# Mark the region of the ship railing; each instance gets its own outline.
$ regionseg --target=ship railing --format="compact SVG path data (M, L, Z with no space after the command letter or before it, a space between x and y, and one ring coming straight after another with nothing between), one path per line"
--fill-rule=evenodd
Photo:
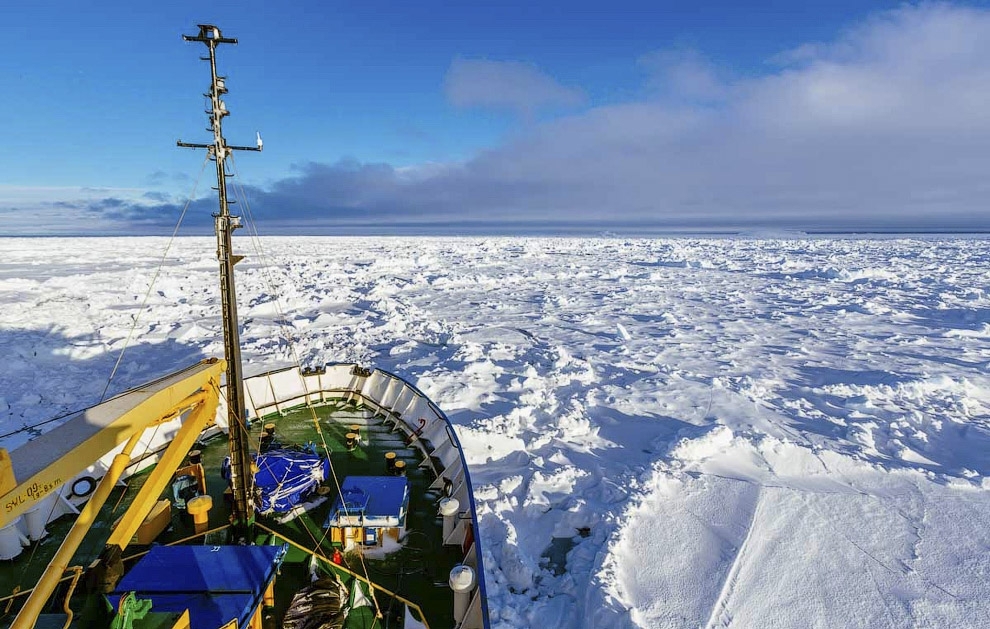
M460 546L463 554L462 564L471 567L476 576L477 586L469 593L470 602L457 626L466 629L490 627L487 605L480 539L473 493L467 464L454 427L444 412L416 387L395 374L379 369L369 370L352 363L335 363L313 368L289 367L255 375L244 380L245 396L249 417L258 418L275 413L283 414L297 407L340 401L353 402L387 418L403 433L410 444L420 449L424 456L422 465L430 470L435 479L430 488L457 500L460 510L457 515L455 528L443 543L453 546ZM226 428L226 409L222 396L216 424Z
M289 367L252 376L244 381L249 417L257 418L275 412L284 413L295 407L342 400L361 405L391 420L413 446L419 448L424 456L422 465L430 470L435 477L430 489L457 500L461 510L457 517L458 525L446 541L462 545L463 563L476 571L477 583L469 608L458 626L466 628L489 627L484 578L475 505L467 464L454 428L447 416L415 386L396 375L383 370L367 370L350 363L337 363L313 369ZM121 444L78 475L68 480L35 508L40 517L29 539L42 539L46 524L67 513L78 513L78 509L88 498L97 480L104 475ZM142 434L138 450L144 453L123 472L122 480L155 464L182 424L182 418L178 417ZM204 439L227 428L225 396L221 396L215 426L204 432Z

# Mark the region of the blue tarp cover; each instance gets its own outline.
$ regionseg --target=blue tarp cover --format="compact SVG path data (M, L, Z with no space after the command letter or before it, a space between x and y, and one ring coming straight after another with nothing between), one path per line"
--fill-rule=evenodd
M389 517L402 517L408 502L408 480L404 477L382 476L347 476L341 485L341 495L336 500L327 521L334 519L339 512L343 515L363 515L370 518Z
M329 460L321 457L313 451L284 448L274 448L253 457L258 468L255 478L255 485L260 491L261 503L255 507L261 513L277 512L282 513L289 511L298 504L305 501L309 496L329 474ZM229 480L229 459L224 461L222 472L223 477Z
M138 599L152 600L152 611L167 612L180 612L189 608L192 627L219 627L235 618L241 628L248 622L264 591L274 576L286 551L286 546L155 546L125 575L108 599L111 605L116 608L122 595L134 591Z

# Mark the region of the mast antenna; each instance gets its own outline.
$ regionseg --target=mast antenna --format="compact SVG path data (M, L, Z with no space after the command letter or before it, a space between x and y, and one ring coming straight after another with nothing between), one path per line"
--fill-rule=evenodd
M225 355L227 366L227 412L231 467L230 480L233 496L232 527L236 541L251 544L255 519L253 462L250 453L239 339L236 296L233 266L244 257L232 254L232 232L241 226L240 217L231 215L228 206L226 180L230 175L226 171L226 159L234 150L261 151L260 133L256 146L228 146L222 132L222 119L230 114L221 96L227 93L225 78L217 74L216 61L216 47L221 44L237 44L237 39L224 37L217 26L200 23L198 36L183 35L184 41L201 42L207 46L210 55L201 59L209 62L211 70L211 84L208 96L211 100L211 109L208 113L214 138L211 144L176 142L179 147L206 149L210 157L216 164L219 211L214 215L220 275Z

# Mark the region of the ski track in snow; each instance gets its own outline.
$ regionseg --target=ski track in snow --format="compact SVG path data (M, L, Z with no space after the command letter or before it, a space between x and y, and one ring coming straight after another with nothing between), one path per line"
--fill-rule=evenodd
M447 412L457 429L470 465L480 523L494 627L990 627L990 242L983 239L789 239L265 238L268 274L246 238L237 241L247 259L238 266L243 353L248 373L299 357L304 365L351 360L384 368L408 377ZM178 239L144 310L140 307L166 241L154 238L0 239L0 434L97 402L136 317L133 340L108 391L112 394L204 356L222 353L212 238ZM0 444L12 448L48 425L2 437ZM549 558L562 537L567 557Z
M758 517L760 506L760 493L756 499L756 504L747 527L746 535L736 552L728 571L724 582L713 607L708 621L705 625L706 629L714 629L718 627L727 627L731 624L732 620L728 605L738 582L738 573L744 561L748 543L757 527Z

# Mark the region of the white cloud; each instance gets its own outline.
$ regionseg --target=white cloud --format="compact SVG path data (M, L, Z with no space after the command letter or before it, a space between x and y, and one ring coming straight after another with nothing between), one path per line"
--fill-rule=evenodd
M776 56L765 75L732 81L696 52L659 53L643 58L664 96L596 107L550 121L525 126L511 139L460 164L430 164L397 170L386 164L311 164L265 190L253 190L252 206L261 217L291 218L304 225L381 224L400 232L407 225L433 225L438 230L474 225L506 231L525 230L532 225L623 227L734 228L767 227L802 229L989 229L990 158L990 10L925 4L880 13L826 42L811 42ZM451 67L446 88L453 103L464 106L504 107L530 116L543 107L577 104L579 95L526 64L458 60ZM169 215L167 204L126 213L113 204L89 204L94 210L124 216Z
M445 80L445 92L450 102L457 107L483 107L509 110L528 117L543 109L555 107L572 107L580 104L585 97L579 89L563 86L531 64L515 61L500 61L455 59L448 70Z
M485 215L534 216L572 220L644 222L672 225L779 225L785 227L842 229L989 228L986 175L990 170L990 117L985 114L990 97L990 11L941 5L927 5L882 12L830 42L805 46L783 67L762 76L732 83L720 80L712 67L695 54L664 54L647 59L680 97L605 106L542 125L527 136L478 156L452 184L465 187L463 207L484 207ZM495 198L469 195L470 189L499 191Z
M649 72L648 86L657 93L674 100L697 101L717 101L725 97L728 87L725 79L719 76L721 72L717 66L698 51L690 49L676 49L651 52L641 57L638 63Z
M121 228L121 224L114 216L114 211L133 206L142 206L148 204L147 195L143 190L134 188L122 188L63 186L24 186L0 184L0 221L4 235L44 234L92 234L113 233Z

